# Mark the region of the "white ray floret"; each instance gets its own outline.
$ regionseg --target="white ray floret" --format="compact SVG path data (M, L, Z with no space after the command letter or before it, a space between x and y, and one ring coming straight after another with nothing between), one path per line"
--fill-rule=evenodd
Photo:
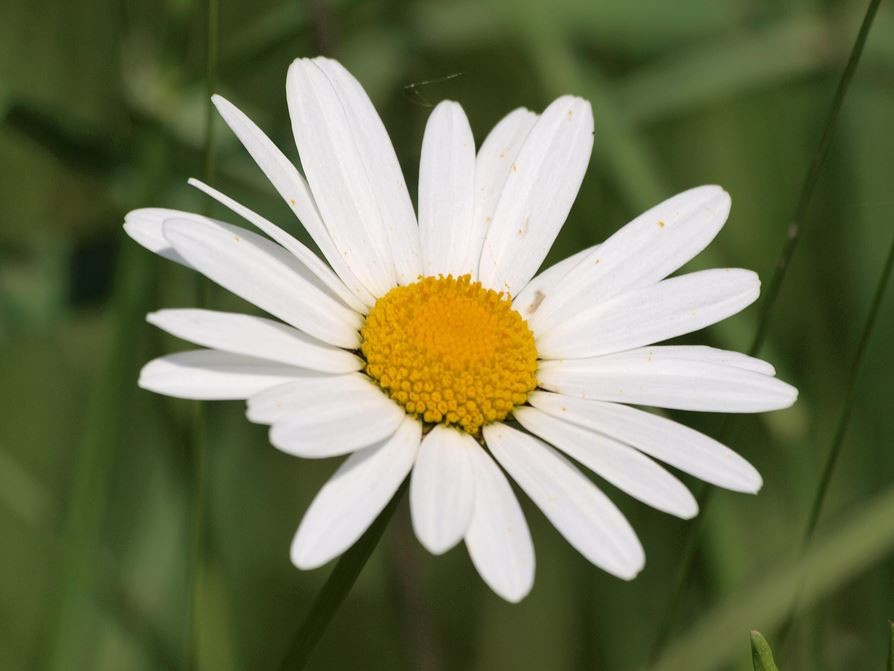
M409 418L405 418L396 432L389 438L376 445L354 453L346 460L319 492L303 518L291 546L291 559L298 568L308 569L319 567L341 554L358 540L387 504L413 466L421 435L421 424Z
M475 147L471 129L462 108L456 102L444 101L435 108L429 119L423 140L419 174L419 223L424 275L436 276L440 274L460 276L470 271L466 262L470 255L469 245L474 244L474 219Z
M438 425L431 430L422 442L413 471L410 488L410 499L413 527L421 543L432 553L440 554L450 549L462 539L468 529L475 501L475 483L471 453L481 449L475 440L464 432Z

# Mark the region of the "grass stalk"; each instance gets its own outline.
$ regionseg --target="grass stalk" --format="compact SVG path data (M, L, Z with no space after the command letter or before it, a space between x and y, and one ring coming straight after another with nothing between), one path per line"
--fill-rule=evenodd
M207 458L205 446L205 411L200 402L196 402L193 413L191 432L192 454L192 498L190 514L191 524L191 544L188 569L186 645L186 668L192 670L200 668L203 569L207 559L205 537ZM217 67L219 44L219 0L206 0L207 27L205 128L203 144L204 172L204 182L212 184L215 172L214 133L215 110L211 98L216 91ZM210 301L208 281L198 275L196 289L197 307L206 307ZM207 215L210 202L206 198L205 212Z
M356 581L381 538L408 486L409 478L407 478L387 506L358 541L340 557L323 587L314 600L304 621L294 636L278 667L279 671L299 671L305 668L313 652L331 621Z
M771 316L798 244L806 228L807 220L806 215L823 167L827 159L832 139L846 96L855 73L878 8L880 0L870 0L860 28L837 86L819 144L807 171L793 217L787 229L787 234L760 307L756 332L748 353L753 356L759 353L767 335ZM658 625L658 633L651 647L650 660L655 661L670 635L676 615L693 576L702 524L690 524L686 532L682 547L689 548L674 589ZM700 503L700 519L704 516L711 496L705 492ZM724 422L721 438L727 441L732 422L727 418Z

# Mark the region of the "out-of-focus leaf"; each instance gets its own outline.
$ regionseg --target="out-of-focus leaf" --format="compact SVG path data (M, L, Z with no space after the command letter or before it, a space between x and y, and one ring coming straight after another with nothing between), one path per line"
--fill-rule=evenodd
M742 589L728 596L720 605L709 611L687 631L674 640L650 671L711 671L735 659L740 650L740 632L756 626L768 631L780 624L801 584L799 605L803 608L810 606L875 564L894 549L894 487L890 487L874 499L865 503L836 525L835 529L816 541L800 562L796 558L788 558L766 568Z
M752 660L754 671L780 671L775 663L771 649L768 643L761 633L757 631L751 631L751 638Z
M618 84L619 106L633 123L647 123L719 100L745 94L754 89L787 83L807 73L816 71L826 66L835 54L830 47L827 22L817 15L804 15L785 18L768 27L742 35L720 36L697 48L683 50L681 55L667 59L657 59L656 65L644 68Z
M887 665L887 671L894 671L894 621L889 621L890 638L889 647L889 651Z

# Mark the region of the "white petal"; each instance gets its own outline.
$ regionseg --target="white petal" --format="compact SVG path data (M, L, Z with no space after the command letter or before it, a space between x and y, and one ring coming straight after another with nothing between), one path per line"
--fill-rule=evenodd
M316 202L333 240L349 267L374 296L381 296L398 283L385 223L376 198L374 182L360 153L360 143L348 112L329 78L315 61L298 59L290 66L287 81L287 94L293 131L305 171Z
M552 103L531 129L512 166L485 238L479 270L479 278L484 286L516 295L534 275L544 259L567 216L575 199L588 164L593 145L593 119L590 104L581 99L565 95Z
M362 324L362 317L336 300L306 267L280 246L248 230L218 222L171 219L164 223L165 236L180 255L211 280L276 317L325 342L347 348L356 348L360 343L358 330Z
M250 119L231 103L221 96L215 95L212 100L221 116L304 226L325 257L346 285L358 299L366 305L371 306L375 300L352 272L336 247L325 226L306 182L292 163Z
M645 455L628 446L607 437L563 421L531 407L519 407L512 413L523 427L559 449L629 495L661 511L686 519L694 517L698 511L698 505L691 493L681 482Z
M175 217L189 218L197 215L170 209L156 208L143 208L128 212L125 218L124 229L128 236L145 248L165 258L190 268L190 264L176 252L164 236L162 228L164 220Z
M307 375L307 379L295 384L285 384L248 398L246 417L252 422L264 424L273 424L293 413L299 413L310 404L330 405L351 403L358 404L377 404L383 395L380 389L366 376L361 374L330 375L316 373Z
M535 570L535 555L530 533L522 510L507 479L485 450L479 448L473 452L471 461L475 480L475 504L465 541L471 559L480 575L495 593L510 602L518 602L528 594L533 586Z
M556 263L533 278L513 300L513 306L525 319L529 319L539 308L545 298L553 292L572 268L585 256L598 249L600 245L594 245ZM536 338L540 333L534 332Z
M324 344L289 326L270 320L250 315L195 309L168 309L149 314L146 320L177 337L205 347L246 355L296 366L306 369L328 373L345 373L361 370L363 362L353 354Z
M361 314L368 313L367 306L351 292L341 279L312 251L291 235L268 220L219 191L194 178L189 178L188 183L216 200L261 230L291 253L314 274L321 284L350 307Z
M762 480L755 468L740 456L716 440L676 422L660 416L620 404L591 401L535 390L527 400L533 406L552 415L612 437L672 466L712 484L735 491L754 493L761 488Z
M410 197L397 156L387 132L371 101L360 83L337 61L321 57L313 60L327 76L335 89L347 116L356 142L356 149L369 177L380 215L388 240L398 281L403 285L416 282L422 270L422 266L418 226Z
M369 380L358 374L343 377L353 379L354 384L345 384L341 389L331 380L319 382L312 380L283 387L258 396L249 406L248 415L252 421L265 421L267 417L276 413L270 433L270 441L277 448L287 453L307 458L321 458L348 453L371 445L392 435L406 415L402 408L386 396ZM332 393L337 389L338 396Z
M531 436L499 423L486 424L483 430L488 447L499 462L572 546L591 562L608 572L626 580L632 579L642 569L645 559L643 550L635 533L620 511L590 480L551 447Z
M677 360L710 363L738 368L771 376L776 374L774 367L766 361L738 352L700 345L683 345L679 346L661 346L659 350L662 356L672 357Z
M176 353L154 359L142 368L138 383L141 388L158 393L179 398L203 400L242 400L262 391L308 375L308 371L291 366L246 356L213 350L195 350Z
M410 499L412 522L417 538L432 554L442 554L458 543L463 537L468 529L475 500L474 479L470 453L482 449L468 433L437 424L428 434L422 442L413 471L410 488Z
M715 412L762 412L790 407L797 399L797 389L773 377L736 366L718 364L713 353L701 361L693 351L679 357L679 352L690 348L654 346L590 359L556 360L541 362L538 371L538 381L542 388L575 397L676 409Z
M301 523L291 546L291 560L299 569L311 569L323 565L352 546L369 527L389 502L412 467L421 436L421 424L408 416L389 440L352 454L321 489L311 504Z
M500 120L484 140L478 152L474 166L475 183L473 224L471 229L468 248L469 254L464 265L473 276L473 280L477 279L482 247L507 178L523 143L537 119L538 115L524 108L518 108Z
M531 319L531 327L539 334L574 315L581 300L586 299L589 305L594 305L628 290L653 284L678 269L705 248L725 223L730 207L730 196L718 186L702 186L678 194L641 215L615 233L598 250L586 256L568 274L557 291L553 292Z
M537 349L541 358L581 358L622 351L655 343L698 330L736 314L756 300L760 290L760 281L754 272L738 269L715 269L697 272L664 280L655 284L625 292L596 306L581 306L573 317L557 325L538 338Z
M435 108L428 120L422 145L419 175L419 230L425 276L450 275L457 277L476 271L467 261L473 256L469 251L469 246L473 241L473 214L475 159L475 148L471 128L460 105L451 101L443 101Z

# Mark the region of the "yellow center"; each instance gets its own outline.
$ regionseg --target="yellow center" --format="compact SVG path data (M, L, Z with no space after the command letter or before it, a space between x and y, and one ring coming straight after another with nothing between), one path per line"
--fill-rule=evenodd
M367 374L410 414L421 418L426 422L454 425L473 435L477 434L483 424L504 419L513 408L523 403L536 385L537 354L532 333L507 296L486 288L466 275L461 277L426 277L413 284L394 288L376 302L361 329L362 341L361 350L367 361Z

